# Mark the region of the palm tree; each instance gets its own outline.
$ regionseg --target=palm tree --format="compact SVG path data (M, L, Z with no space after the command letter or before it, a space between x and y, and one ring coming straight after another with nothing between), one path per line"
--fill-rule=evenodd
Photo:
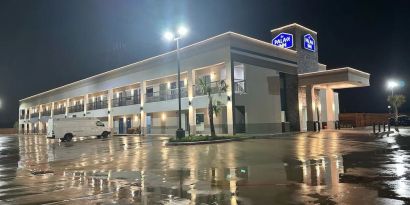
M397 126L398 116L398 108L402 106L406 101L406 99L404 95L391 95L393 96L389 96L387 100L391 106L392 106L394 110L395 124L396 130L398 130Z
M210 85L213 83L207 82L203 79L199 79L198 84L201 93L207 95L208 97L208 114L210 125L211 136L214 137L216 136L214 122L213 115L217 116L220 113L222 104L219 100L214 101L212 94L218 94L220 97L221 93L223 93L227 91L228 87L224 80L214 82L212 82L216 84L214 86Z

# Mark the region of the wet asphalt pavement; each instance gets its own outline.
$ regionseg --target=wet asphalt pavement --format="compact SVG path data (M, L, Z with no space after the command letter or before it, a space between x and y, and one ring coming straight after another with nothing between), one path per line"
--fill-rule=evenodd
M304 133L298 135L215 144L168 147L164 145L167 137L154 136L144 137L134 136L112 137L106 139L80 138L68 143L61 143L53 139L47 139L43 136L0 136L0 204L215 204L383 204L410 204L410 130L401 130L401 135L393 134L388 137L376 138L363 132L346 131L315 134Z

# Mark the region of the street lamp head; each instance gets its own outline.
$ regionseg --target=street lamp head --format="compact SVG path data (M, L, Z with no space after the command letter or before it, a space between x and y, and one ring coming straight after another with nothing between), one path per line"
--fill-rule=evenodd
M180 37L187 35L188 31L188 29L186 27L182 26L180 26L177 31L179 36L182 36Z
M395 81L391 80L390 79L387 83L387 87L390 89L393 89L399 86L399 83Z
M164 33L164 38L169 41L174 40L174 34L171 32L168 31Z

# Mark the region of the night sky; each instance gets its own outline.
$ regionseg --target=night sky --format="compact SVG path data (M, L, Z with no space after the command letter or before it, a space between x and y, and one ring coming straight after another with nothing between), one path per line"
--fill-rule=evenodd
M389 94L384 85L387 79L394 78L410 83L410 5L404 1L342 1L272 0L268 1L214 0L188 0L184 1L172 0L163 1L149 0L37 0L33 1L21 0L2 0L0 4L0 93L1 104L0 113L0 127L11 127L18 117L18 100L56 87L172 50L173 45L162 40L162 32L179 24L189 25L190 33L181 45L188 45L228 31L232 31L269 42L271 38L270 30L287 24L296 22L318 32L319 61L331 68L348 66L371 73L371 87L351 89L340 91L340 112L387 112L386 96ZM410 112L410 98L401 111ZM399 92L407 95L409 87L405 85Z

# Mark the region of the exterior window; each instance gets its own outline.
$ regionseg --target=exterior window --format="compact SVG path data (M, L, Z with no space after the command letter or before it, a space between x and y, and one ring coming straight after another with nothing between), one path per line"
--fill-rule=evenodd
M209 75L204 75L206 76L202 76L203 81L207 84L211 83L211 76Z
M153 95L153 89L151 86L150 88L146 88L146 93L147 97L152 97Z
M176 82L172 82L170 88L170 89L174 90L172 89L177 89L177 87Z
M170 86L170 88L171 90L176 89L177 89L177 87L176 82L172 82ZM184 81L180 81L180 86L181 88L185 87Z

